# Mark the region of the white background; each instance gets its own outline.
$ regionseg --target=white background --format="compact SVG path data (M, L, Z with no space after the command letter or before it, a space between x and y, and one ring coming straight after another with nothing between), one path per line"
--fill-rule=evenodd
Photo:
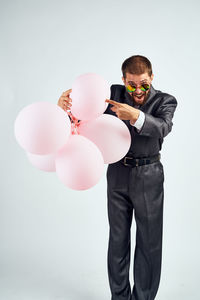
M200 66L199 62L200 44L199 40L200 30L199 16L200 4L199 0L181 1L120 1L116 0L58 1L37 0L31 1L20 0L12 1L0 0L0 7L0 104L1 156L0 265L0 299L5 300L50 300L54 299L85 300L110 300L110 294L107 275L107 257L108 229L105 175L95 187L83 192L73 191L65 187L58 179L55 174L39 171L30 164L23 150L17 143L14 136L14 121L19 111L28 104L38 101L48 101L56 104L62 92L70 88L74 79L79 75L88 72L94 72L103 76L110 83L121 83L121 64L129 56L139 54L147 56L152 61L154 76L153 87L174 95L178 101L172 133L165 138L162 151L162 161L165 171L165 196L162 276L159 291L156 299L161 300L195 300L200 298L199 286L200 269L199 216L199 109L199 98ZM135 227L133 222L132 232L133 248L135 235ZM132 283L132 263L129 275Z

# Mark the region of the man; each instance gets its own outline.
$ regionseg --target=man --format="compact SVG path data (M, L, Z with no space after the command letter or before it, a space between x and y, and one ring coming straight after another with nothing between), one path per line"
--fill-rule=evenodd
M161 269L162 245L163 213L163 207L164 191L163 189L164 177L163 167L160 161L160 152L164 138L171 130L173 125L172 120L177 104L176 100L173 96L154 89L152 85L153 76L151 63L145 56L135 55L125 60L122 66L123 79L124 85L111 85L111 100L106 100L109 104L105 113L111 114L116 116L125 122L131 134L131 145L129 151L123 159L118 162L109 165L107 171L108 218L110 227L108 253L108 274L112 297L112 300L151 300L155 299L159 284ZM131 292L129 277L131 229L133 211L136 223L136 239L134 257L134 286ZM59 99L58 104L64 109L70 109L71 104L71 100L69 96L71 90L67 90Z

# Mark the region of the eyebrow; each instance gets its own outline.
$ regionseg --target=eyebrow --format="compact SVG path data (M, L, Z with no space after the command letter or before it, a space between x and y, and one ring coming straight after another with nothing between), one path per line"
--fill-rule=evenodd
M145 82L147 82L147 80L145 79L143 80L141 80L140 83ZM128 83L134 83L132 84L137 85L132 81L128 81Z

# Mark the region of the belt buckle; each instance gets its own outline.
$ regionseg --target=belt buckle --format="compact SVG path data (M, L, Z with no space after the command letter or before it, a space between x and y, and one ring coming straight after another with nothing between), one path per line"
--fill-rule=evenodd
M124 159L124 162L123 162L125 166L132 166L132 165L127 163L126 160L128 159L132 159L132 157L127 157L127 155Z

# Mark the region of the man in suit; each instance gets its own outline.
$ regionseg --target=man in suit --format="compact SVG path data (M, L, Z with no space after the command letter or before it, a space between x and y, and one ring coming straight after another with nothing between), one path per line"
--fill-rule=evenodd
M111 114L116 116L125 122L131 134L131 145L129 150L125 157L119 161L108 166L107 175L108 215L110 230L109 234L108 257L108 276L112 296L111 300L151 300L155 299L159 284L161 269L162 247L163 215L163 211L164 189L163 190L164 176L163 166L160 160L160 152L164 138L171 130L173 125L172 120L177 104L176 100L173 96L154 89L152 85L153 76L151 63L146 57L139 55L135 55L130 57L123 62L122 69L124 85L111 85L111 100L106 100L109 104L105 113ZM136 239L134 255L134 285L132 290L129 282L131 227L133 211L136 223ZM71 90L67 90L59 99L58 104L64 109L70 109L71 103L70 94Z

